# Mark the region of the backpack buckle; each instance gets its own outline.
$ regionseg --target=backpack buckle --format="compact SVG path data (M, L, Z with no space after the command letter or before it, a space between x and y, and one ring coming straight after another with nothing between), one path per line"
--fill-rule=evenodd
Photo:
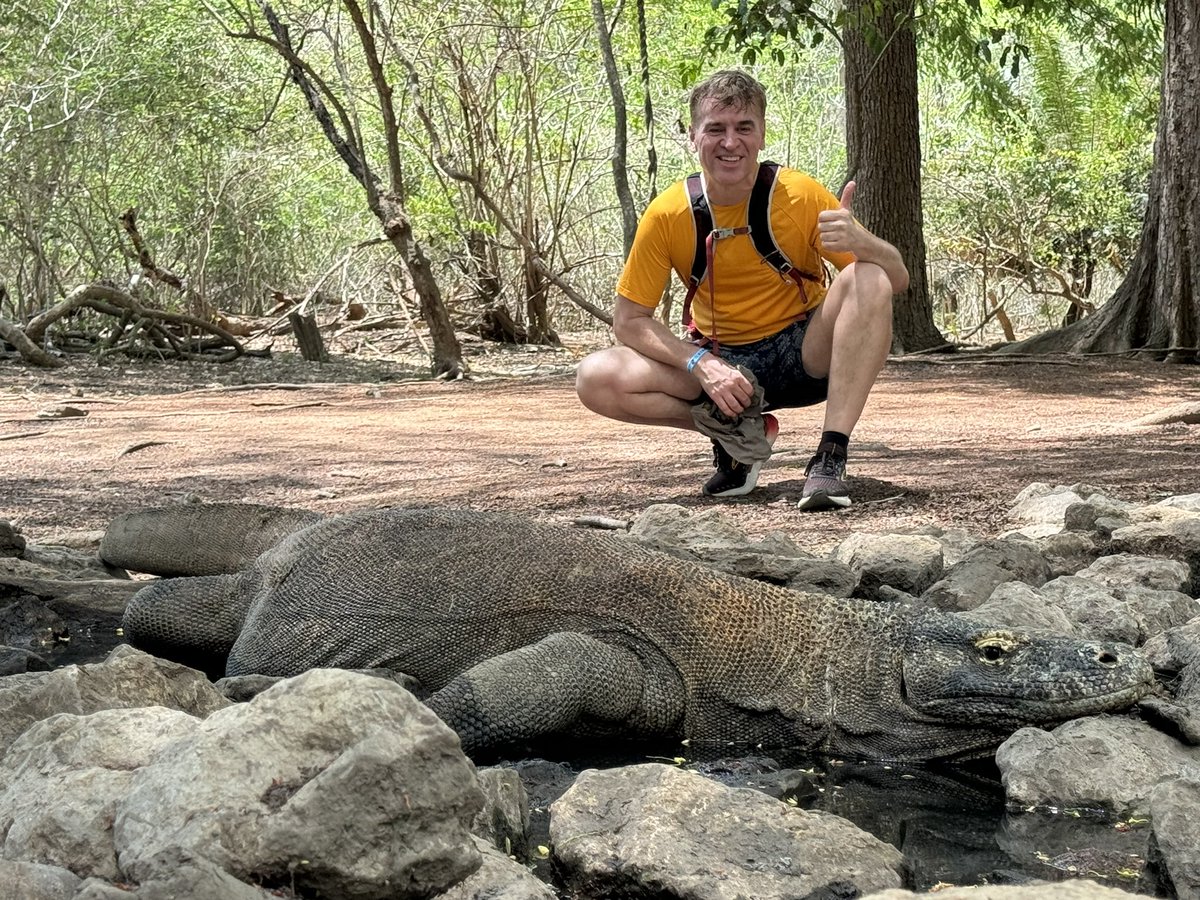
M743 226L734 228L714 228L711 233L714 240L719 240L735 236L741 234L749 234L751 230L749 226Z

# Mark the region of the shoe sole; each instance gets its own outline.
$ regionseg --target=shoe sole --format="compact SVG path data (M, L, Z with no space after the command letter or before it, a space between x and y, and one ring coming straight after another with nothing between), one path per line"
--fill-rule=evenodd
M739 487L715 493L711 493L705 490L704 495L719 498L744 496L756 489L758 476L762 467L762 463L757 463L752 466L744 484Z
M831 496L822 491L818 491L806 497L802 497L798 503L798 509L808 511L845 508L851 505L851 498L847 496Z

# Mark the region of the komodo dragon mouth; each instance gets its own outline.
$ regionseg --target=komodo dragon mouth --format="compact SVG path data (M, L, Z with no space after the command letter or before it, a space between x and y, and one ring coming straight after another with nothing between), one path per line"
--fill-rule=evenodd
M1051 722L1129 706L1152 691L1154 684L1153 670L1144 655L1129 645L1054 637L1037 637L1014 631L990 629L954 636L940 634L937 640L920 642L904 657L899 688L903 702L915 711L945 722L972 724L986 718L990 721L1016 721L1032 724Z

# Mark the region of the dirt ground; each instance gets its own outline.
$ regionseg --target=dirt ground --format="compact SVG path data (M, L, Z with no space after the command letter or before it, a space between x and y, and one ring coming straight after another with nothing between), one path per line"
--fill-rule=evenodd
M1176 404L1200 401L1200 368L1102 359L1019 362L950 357L889 361L851 445L850 483L855 504L845 511L803 514L795 509L806 464L821 430L821 408L783 411L776 456L764 467L759 490L743 499L719 502L700 496L700 486L712 471L709 441L693 434L607 422L583 409L574 398L571 370L585 349L466 347L475 380L447 383L418 380L419 358L388 355L377 342L318 367L288 352L227 363L106 363L75 355L64 370L34 369L11 357L0 360L0 513L34 541L51 544L73 532L102 529L120 511L192 498L302 506L332 513L404 504L441 504L520 512L542 519L569 521L585 515L628 520L652 503L673 503L697 510L718 505L752 535L779 530L819 551L850 533L934 524L987 536L1004 532L1013 498L1031 482L1090 483L1131 502L1199 491L1200 424L1135 424Z

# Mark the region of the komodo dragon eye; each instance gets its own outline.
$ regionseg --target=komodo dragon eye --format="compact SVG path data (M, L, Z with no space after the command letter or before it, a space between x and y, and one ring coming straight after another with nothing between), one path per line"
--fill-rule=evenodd
M981 661L987 664L998 664L1017 647L1017 642L1012 636L1002 633L992 633L979 637L975 642L975 646L979 650Z

